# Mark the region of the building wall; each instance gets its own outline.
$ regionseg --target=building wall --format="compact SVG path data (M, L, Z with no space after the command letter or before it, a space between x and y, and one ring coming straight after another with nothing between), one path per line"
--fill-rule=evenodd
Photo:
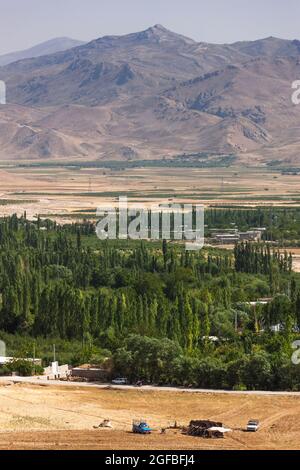
M103 369L97 369L93 368L89 369L73 368L71 372L72 377L78 377L89 380L94 381L104 381L108 379L109 375L108 371L107 371Z

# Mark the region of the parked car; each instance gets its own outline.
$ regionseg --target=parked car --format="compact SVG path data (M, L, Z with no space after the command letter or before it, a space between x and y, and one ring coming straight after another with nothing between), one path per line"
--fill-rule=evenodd
M112 380L112 384L117 385L127 385L128 381L127 378L116 378Z
M152 430L147 423L146 420L142 420L136 421L137 420L133 421L132 432L136 434L151 434Z
M257 432L260 426L260 424L258 420L250 420L248 423L247 428L247 432Z

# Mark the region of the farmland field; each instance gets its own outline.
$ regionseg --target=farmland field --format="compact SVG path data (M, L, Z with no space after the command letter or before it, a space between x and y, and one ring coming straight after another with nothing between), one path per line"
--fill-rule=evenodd
M224 395L176 392L134 390L107 390L57 386L43 386L24 384L0 386L0 424L1 430L0 449L112 449L116 450L127 449L239 449L243 450L260 449L299 449L300 435L300 396L242 395ZM191 419L211 419L221 421L233 430L224 440L209 440L181 435L180 431L169 430L165 435L160 435L160 429L174 423L175 419L179 425L187 425ZM136 436L131 433L131 423L133 418L146 418L154 429L152 436ZM261 419L261 430L255 434L248 434L243 431L247 422L251 418ZM111 418L114 430L96 430L92 427L99 425L104 418Z
M22 214L26 209L28 217L40 214L56 218L60 221L94 216L97 207L108 203L116 204L119 195L128 196L130 202L144 202L147 206L159 201L190 202L199 202L209 206L223 207L232 206L252 207L256 206L269 207L270 205L291 207L300 205L300 175L283 174L266 169L240 168L211 168L207 169L193 168L142 168L117 170L108 168L36 167L22 168L17 167L11 168L7 167L0 170L1 198L1 215L8 215L15 213Z

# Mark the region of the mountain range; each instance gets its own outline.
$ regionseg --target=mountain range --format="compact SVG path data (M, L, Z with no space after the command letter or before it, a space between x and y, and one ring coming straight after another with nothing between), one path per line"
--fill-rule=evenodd
M45 54L16 61L0 67L0 79L6 82L8 104L0 107L0 156L2 160L70 159L95 160L122 160L174 158L184 154L219 156L234 155L239 163L251 164L295 165L300 162L300 107L292 103L292 82L300 78L300 42L269 37L261 40L220 45L198 42L170 31L159 24L144 31L123 36L106 36L84 44L58 51L46 50Z
M4 66L17 61L30 58L34 58L66 50L74 47L79 46L84 44L85 42L65 37L55 38L39 44L33 47L24 50L6 54L0 56L0 66Z

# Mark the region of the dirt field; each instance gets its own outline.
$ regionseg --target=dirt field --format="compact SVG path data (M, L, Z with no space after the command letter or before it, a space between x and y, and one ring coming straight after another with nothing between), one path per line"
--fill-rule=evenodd
M300 449L300 396L264 396L202 394L194 393L133 390L115 390L85 389L74 387L16 384L0 386L0 449L116 449L264 449ZM185 436L178 431L168 431L166 435L160 435L160 429L174 423L175 419L181 425L187 425L191 419L211 419L221 421L233 430L224 440L209 440ZM131 433L132 419L145 418L154 429L152 436L136 436ZM260 419L262 423L261 430L255 434L249 434L242 431L250 418ZM114 430L93 430L104 418L111 418Z

